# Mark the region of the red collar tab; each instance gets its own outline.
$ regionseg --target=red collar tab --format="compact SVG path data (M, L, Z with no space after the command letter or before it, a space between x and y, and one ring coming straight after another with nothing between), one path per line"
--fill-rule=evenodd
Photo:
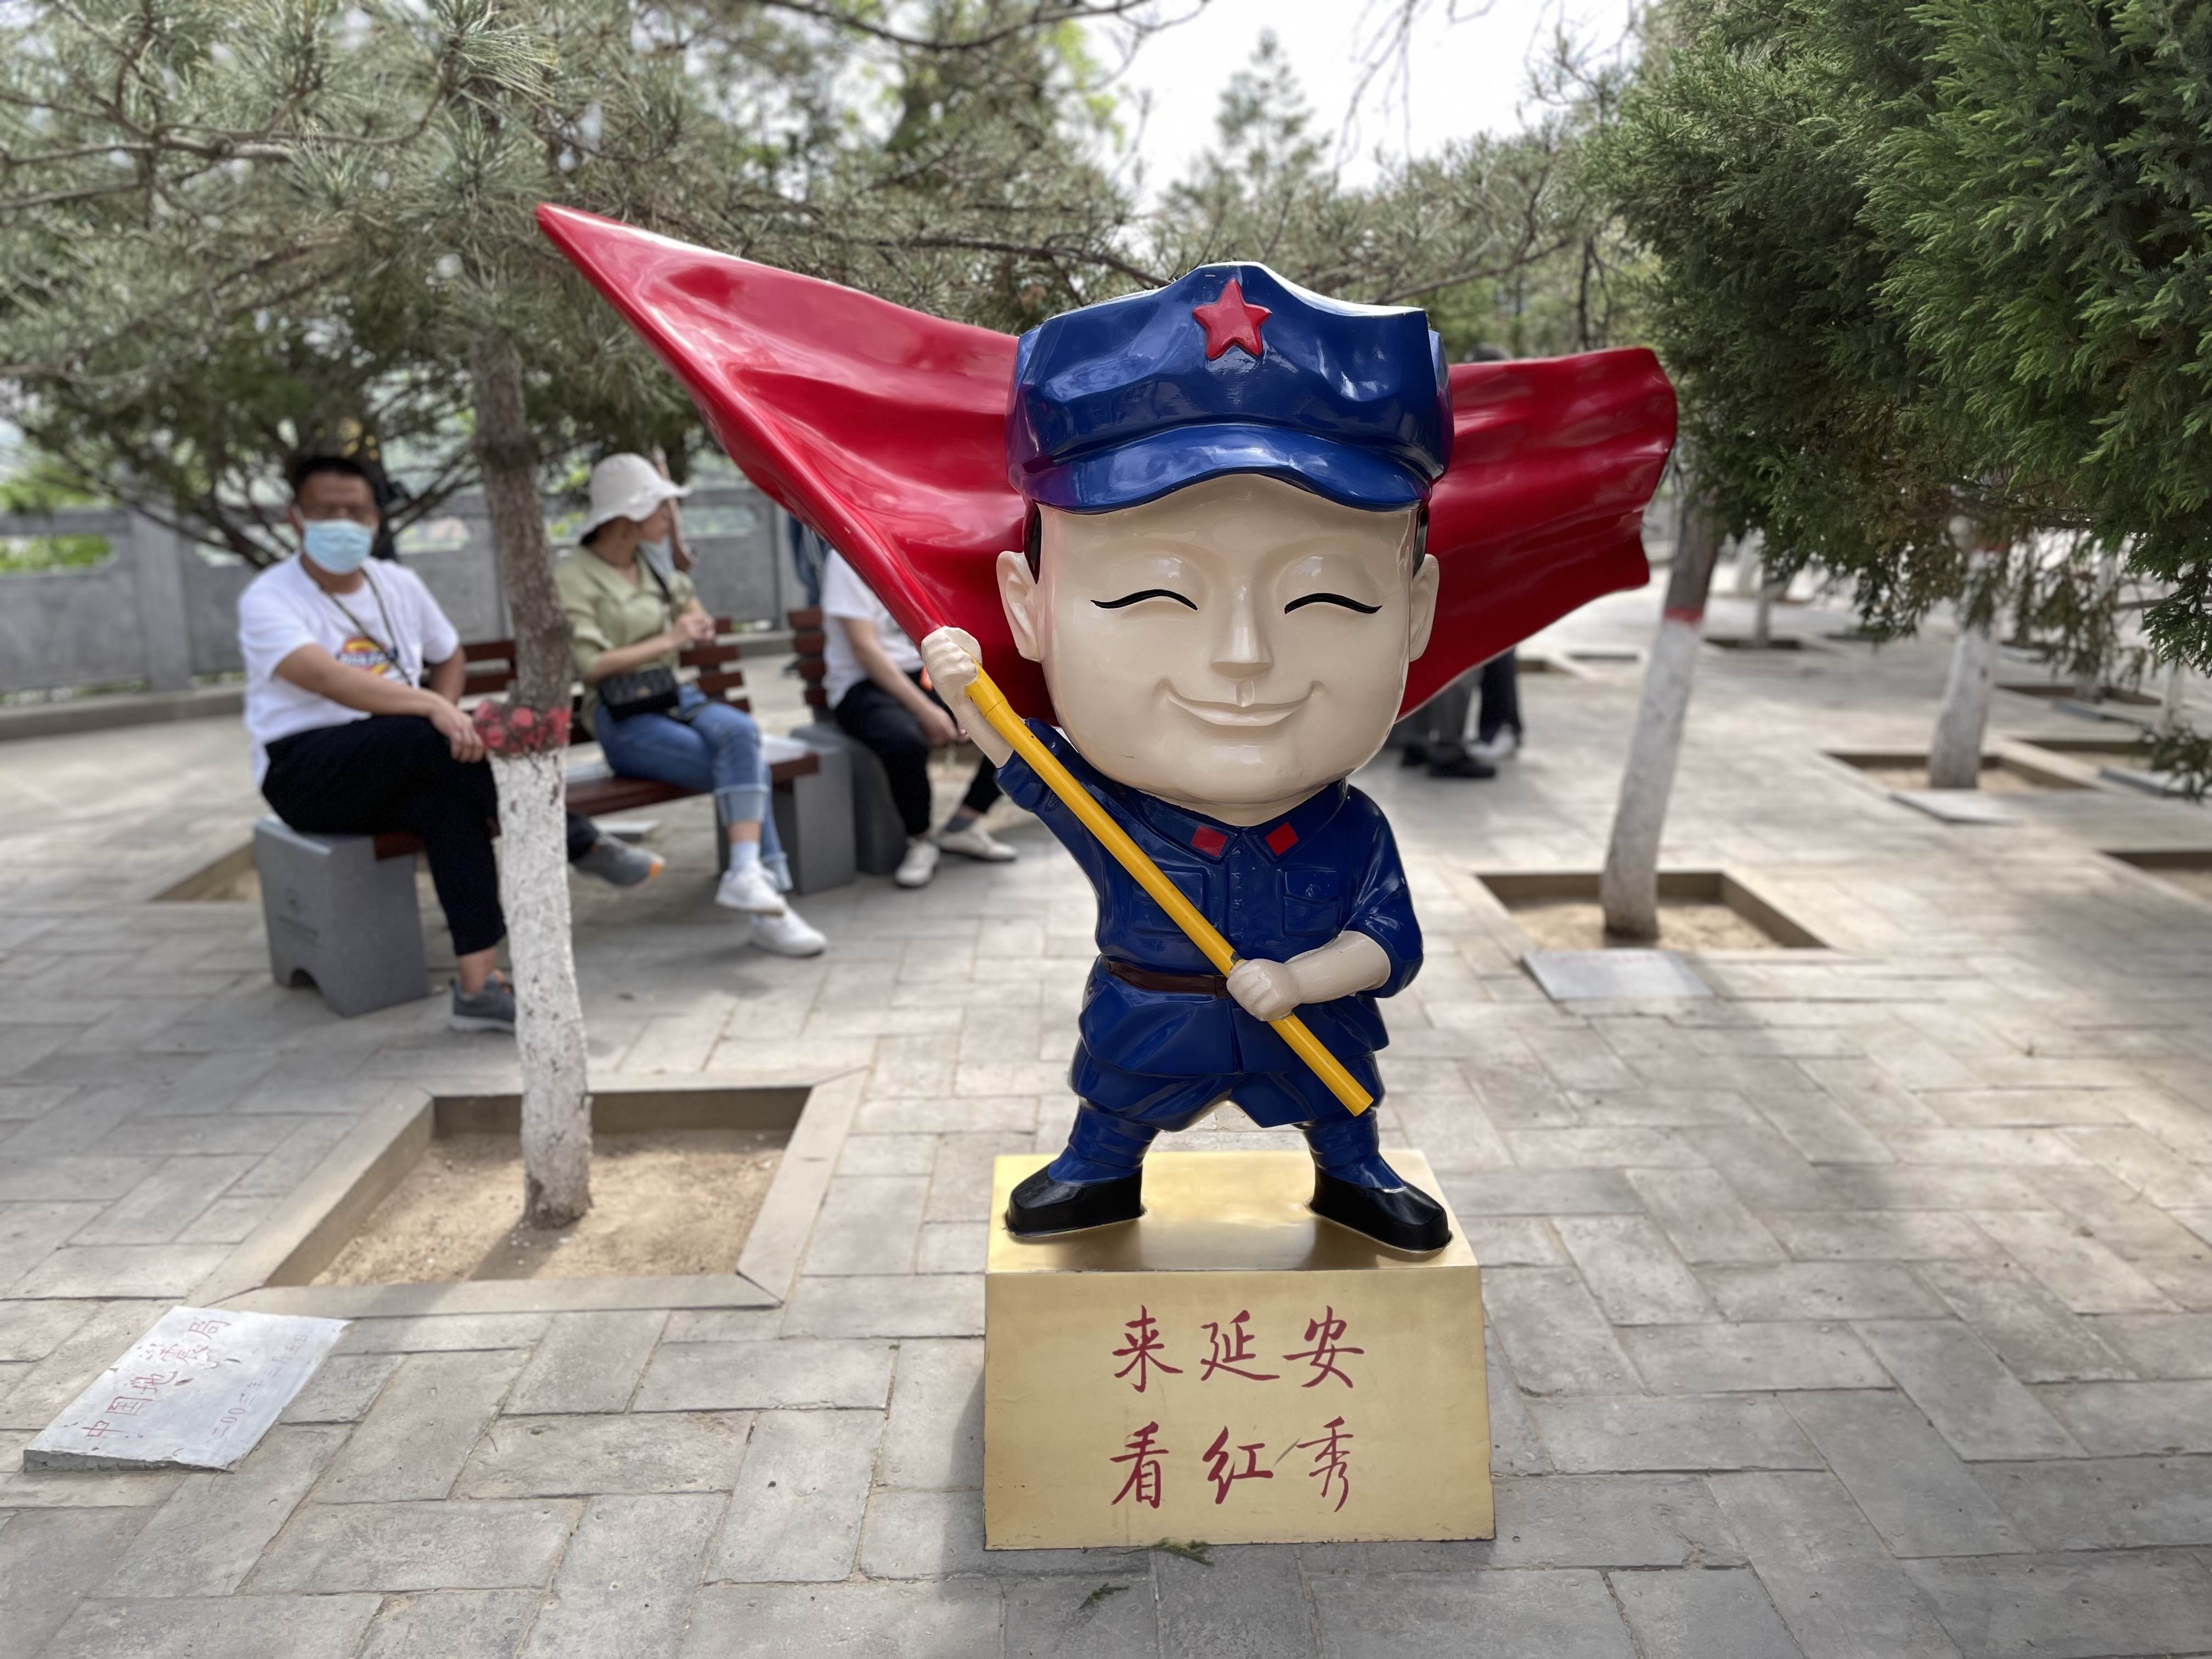
M1260 329L1271 313L1269 308L1249 304L1243 298L1240 282L1232 276L1215 301L1193 307L1191 314L1206 331L1205 357L1209 361L1220 358L1232 345L1240 347L1255 360L1263 354Z
M1200 825L1192 832L1189 844L1196 850L1210 857L1218 856L1224 850L1228 843L1228 838L1222 831L1211 826Z
M1280 857L1297 844L1299 837L1296 830L1287 821L1279 824L1265 837L1265 845L1276 857Z

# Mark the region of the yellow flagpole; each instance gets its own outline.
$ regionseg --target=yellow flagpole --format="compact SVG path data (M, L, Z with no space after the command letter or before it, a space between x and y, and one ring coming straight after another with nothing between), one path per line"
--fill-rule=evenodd
M985 719L1225 976L1238 961L1230 945L1024 724L981 665L966 695ZM1294 1013L1269 1023L1353 1115L1365 1111L1373 1098Z

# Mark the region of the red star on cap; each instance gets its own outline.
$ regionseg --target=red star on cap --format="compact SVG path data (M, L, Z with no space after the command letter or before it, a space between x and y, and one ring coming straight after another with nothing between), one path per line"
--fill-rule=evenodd
M1206 331L1206 357L1210 361L1219 358L1231 345L1242 347L1249 356L1258 359L1264 351L1259 329L1271 313L1268 308L1250 305L1243 298L1239 280L1231 277L1217 301L1194 307L1191 313Z

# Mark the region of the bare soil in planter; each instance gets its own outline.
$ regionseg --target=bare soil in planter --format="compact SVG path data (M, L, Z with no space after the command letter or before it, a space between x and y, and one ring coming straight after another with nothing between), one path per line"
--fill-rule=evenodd
M1605 933L1601 906L1594 900L1564 899L1535 901L1511 908L1513 919L1539 949L1582 951L1610 948L1658 948L1675 951L1765 950L1782 948L1765 931L1723 902L1662 900L1659 908L1660 938L1655 942L1629 939Z
M732 1272L780 1160L782 1135L756 1131L707 1129L606 1133L596 1136L592 1171L592 1209L568 1228L544 1231L520 1223L523 1176L519 1141L512 1134L472 1133L441 1136L314 1282L319 1285L724 1273Z
M1979 787L1985 793L2002 794L2047 792L2052 787L2001 766L1984 766L1980 774ZM1924 766L1873 766L1861 769L1867 777L1890 788L1918 791L1932 788Z

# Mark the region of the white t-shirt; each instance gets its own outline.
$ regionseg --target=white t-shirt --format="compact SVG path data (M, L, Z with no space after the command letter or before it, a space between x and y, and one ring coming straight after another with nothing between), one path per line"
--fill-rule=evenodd
M842 556L833 551L823 566L821 607L826 620L843 617L872 621L878 639L889 659L903 672L912 673L923 666L920 653L890 612ZM833 710L852 687L870 678L850 647L844 629L831 620L825 628L823 690Z
M333 595L319 586L296 556L257 575L239 600L239 638L246 671L245 723L253 745L253 779L258 787L267 770L266 744L287 736L366 718L366 714L276 676L276 665L303 645L319 644L341 663L420 685L426 663L443 662L460 647L457 632L419 577L394 562L373 560L362 568L363 585L349 593Z

